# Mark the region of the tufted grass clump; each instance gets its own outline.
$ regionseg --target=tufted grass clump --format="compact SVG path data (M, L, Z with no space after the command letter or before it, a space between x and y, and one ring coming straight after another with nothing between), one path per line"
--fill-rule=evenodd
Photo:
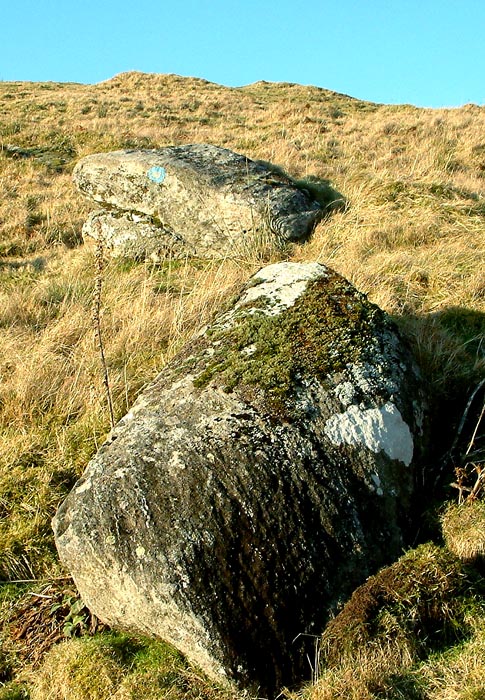
M432 656L410 673L402 677L401 684L404 688L409 687L414 688L416 700L481 700L485 695L485 630L484 615L470 618L471 635L461 644L451 648L436 656ZM405 694L400 695L404 700Z
M304 178L293 180L295 185L302 190L306 190L313 199L319 203L325 213L340 211L344 211L347 204L345 197L334 188L329 180L322 179L315 176L310 175Z
M119 633L107 633L91 638L67 640L51 650L38 670L31 673L27 681L30 700L105 700L109 697L113 700L158 700L164 696L173 700L228 700L234 696L218 687L190 668L179 652L163 642Z
M333 666L345 657L350 659L362 646L386 648L392 657L393 649L399 657L413 659L423 658L436 649L461 640L467 633L465 621L466 603L472 586L460 561L445 549L427 544L410 551L394 564L382 570L357 589L342 611L327 627L323 635L321 653L326 665Z
M309 175L302 178L296 178L289 176L282 167L274 163L259 159L255 162L268 169L268 177L272 174L280 178L285 182L289 182L299 189L305 192L320 205L324 213L328 213L334 211L344 210L346 205L346 200L344 196L334 188L329 180L318 177L314 175Z
M407 657L401 658L390 656L387 650L383 649L370 650L365 648L356 653L351 663L343 663L336 667L322 670L319 678L313 686L297 694L289 694L288 698L304 700L481 700L485 696L485 627L482 614L473 614L468 617L469 635L463 642L432 654L422 661L414 662Z
M485 557L485 500L480 500L466 501L462 504L449 504L442 516L442 528L445 541L447 546L456 556L465 561L471 561Z
M396 563L382 570L355 591L350 600L324 631L319 652L318 680L302 695L308 700L377 700L382 697L391 700L436 700L444 698L463 699L476 696L466 694L479 688L483 691L485 663L483 657L473 655L485 646L484 603L485 581L477 571L463 566L459 559L444 548L429 544L408 552ZM460 676L466 682L463 687L460 682ZM454 691L446 691L447 683Z

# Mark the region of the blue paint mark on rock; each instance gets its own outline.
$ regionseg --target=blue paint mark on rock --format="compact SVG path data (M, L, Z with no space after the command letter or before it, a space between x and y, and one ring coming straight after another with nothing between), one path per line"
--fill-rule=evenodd
M150 180L156 183L162 183L166 176L166 172L164 168L160 166L153 166L148 170L147 175Z

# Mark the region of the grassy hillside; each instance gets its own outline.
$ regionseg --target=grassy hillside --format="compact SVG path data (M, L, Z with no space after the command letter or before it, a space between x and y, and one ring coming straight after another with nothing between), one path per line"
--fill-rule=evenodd
M109 429L109 416L92 319L95 261L92 246L82 243L81 226L92 206L73 189L70 172L79 158L90 153L125 148L154 148L175 144L208 142L275 163L297 178L314 176L328 181L346 197L347 207L319 224L310 242L281 250L262 247L243 258L218 261L167 261L159 265L107 262L103 274L101 323L116 417L121 417L138 394L180 347L261 264L278 259L317 260L335 268L393 316L410 339L428 383L434 411L434 455L423 497L430 503L454 499L456 490L446 488L464 462L445 458L453 443L470 393L485 374L485 107L469 105L451 111L371 104L319 88L261 82L240 88L226 88L197 79L128 73L96 85L41 83L0 83L0 512L0 594L5 625L0 660L0 698L45 697L40 689L56 665L49 656L63 653L74 662L77 647L55 646L41 668L31 648L49 649L44 640L59 641L70 622L72 634L93 625L81 608L56 558L49 519ZM109 666L105 690L90 695L71 688L49 698L152 698L117 682L129 668L157 675L150 660L163 653L143 641L131 642L95 634L84 651L88 668ZM178 679L169 697L217 693L166 652L169 677ZM480 467L479 454L460 478L469 486ZM467 421L477 414L478 393ZM438 476L444 486L431 490ZM465 440L468 424L459 434Z

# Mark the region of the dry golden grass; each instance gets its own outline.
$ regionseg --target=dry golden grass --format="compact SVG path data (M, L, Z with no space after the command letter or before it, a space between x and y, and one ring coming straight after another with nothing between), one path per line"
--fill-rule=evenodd
M137 394L258 267L283 255L293 260L318 260L336 269L395 317L412 342L435 398L436 436L447 435L448 442L436 446L436 455L442 455L452 437L454 419L484 369L485 278L483 268L485 241L485 108L470 105L454 110L428 110L405 106L374 105L318 88L295 85L259 83L240 88L226 88L197 79L129 73L97 85L42 83L0 83L0 462L0 580L51 576L59 572L49 524L52 514L109 429L109 417L91 316L95 271L93 248L82 244L81 226L93 206L74 190L70 175L76 160L90 153L125 148L155 148L173 144L208 142L280 165L297 179L311 175L328 180L347 199L347 207L319 224L310 242L281 251L263 247L236 260L166 262L160 265L109 262L104 272L101 321L116 417L122 416Z
M474 620L474 633L464 644L428 661L415 671L415 684L425 688L426 693L424 696L426 700L482 700L485 696L485 626L483 618Z
M304 693L288 696L294 700L377 700L381 698L392 700L482 700L485 696L485 630L482 622L476 616L473 620L474 631L468 640L441 653L436 653L423 662L415 664L409 656L398 656L395 649L364 650L356 653L351 663L347 662L336 668L324 670L318 681Z
M95 638L74 639L63 642L48 652L40 669L30 673L28 680L31 690L31 700L113 700L158 700L165 698L172 700L235 700L235 694L222 689L200 677L195 669L190 668L180 654L163 642L135 638L120 634L103 634Z
M442 517L442 530L448 548L457 556L466 561L473 560L479 557L485 558L485 501L467 501L461 505L453 504L448 506Z

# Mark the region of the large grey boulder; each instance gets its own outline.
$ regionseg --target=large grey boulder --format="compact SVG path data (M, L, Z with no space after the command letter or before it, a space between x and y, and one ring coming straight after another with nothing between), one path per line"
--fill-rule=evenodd
M58 550L88 607L106 623L168 639L213 678L234 680L239 686L270 693L310 675L307 655L335 607L371 574L400 555L410 521L415 480L423 453L424 404L419 374L389 318L339 275L320 264L281 263L264 268L252 277L233 307L223 313L172 361L138 399L128 414L119 422L58 511L53 523Z
M307 191L296 186L294 181L281 171L226 149L206 144L196 144L162 148L158 150L129 150L89 155L78 163L72 176L79 190L107 208L147 215L163 229L181 238L199 256L220 257L248 252L253 245L268 237L288 241L304 240L325 212Z

